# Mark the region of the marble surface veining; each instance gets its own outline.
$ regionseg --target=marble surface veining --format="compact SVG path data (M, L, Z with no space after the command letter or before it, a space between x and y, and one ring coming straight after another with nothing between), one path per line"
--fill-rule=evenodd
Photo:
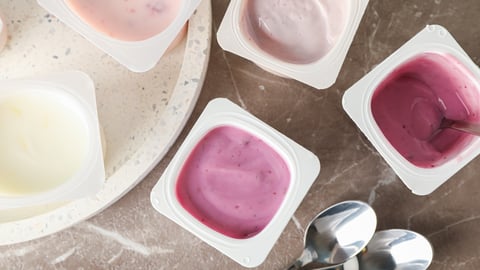
M480 63L480 28L478 24L479 0L437 0L421 1L417 0L391 1L371 0L336 84L324 91L318 91L292 80L277 77L234 55L222 51L213 38L210 64L203 90L187 126L168 154L140 184L116 203L96 216L71 228L38 240L0 248L0 269L242 269L242 267L153 210L149 201L149 193L190 128L208 102L215 97L227 97L319 156L322 163L322 171L266 260L258 269L282 269L301 253L305 225L314 215L329 205L343 200L354 199L370 202L378 216L378 229L405 228L424 234L434 246L434 260L429 270L480 269L480 234L479 181L480 159L476 159L433 193L423 197L413 195L404 185L343 111L341 101L343 92L427 24L441 24L447 28L476 63ZM214 33L228 4L227 0L212 0Z

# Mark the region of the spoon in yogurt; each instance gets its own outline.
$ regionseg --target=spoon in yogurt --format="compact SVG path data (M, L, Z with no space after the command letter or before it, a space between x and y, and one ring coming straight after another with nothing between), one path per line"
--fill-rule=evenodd
M433 250L431 244L424 236L412 231L400 229L393 229L389 230L379 231L374 234L372 239L364 250L354 258L343 265L327 269L330 270L419 270L426 270L432 262L433 256Z
M448 128L453 129L474 135L479 136L480 136L480 124L478 123L474 123L458 120L453 120L445 118L443 118L440 124L439 129L443 129Z
M353 258L365 248L375 232L377 221L375 211L367 204L360 201L345 201L334 205L326 209L317 215L310 223L305 234L304 242L305 247L301 255L287 270L306 269L330 268L340 265Z
M448 119L440 110L440 109L431 102L421 100L421 101L415 103L412 110L411 130L411 134L418 139L427 141L435 137L440 132L445 129L451 129L475 135L480 137L480 123L475 123L462 120L458 120Z

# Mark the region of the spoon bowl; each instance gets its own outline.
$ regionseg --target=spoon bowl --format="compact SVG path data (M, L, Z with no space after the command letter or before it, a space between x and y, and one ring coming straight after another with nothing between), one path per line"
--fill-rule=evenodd
M307 228L304 241L305 247L301 256L287 269L292 270L297 269L330 268L343 263L354 257L364 249L374 234L377 222L375 212L368 204L358 201L345 201L334 205L326 209L316 216L310 223Z
M393 229L376 232L371 241L367 246L366 251L358 255L359 265L359 270L424 270L428 268L433 258L433 250L429 241L423 236L413 231L398 229Z
M354 258L342 265L334 267L328 268L328 270L426 270L432 262L433 256L433 250L429 241L423 236L412 231L399 229L392 229L376 232L366 248Z

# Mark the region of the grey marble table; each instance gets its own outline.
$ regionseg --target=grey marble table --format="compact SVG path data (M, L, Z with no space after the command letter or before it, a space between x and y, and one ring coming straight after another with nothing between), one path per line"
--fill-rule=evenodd
M227 97L319 156L322 164L322 171L266 260L258 269L282 269L301 253L305 225L314 215L329 205L343 200L354 199L365 201L372 205L378 216L378 229L399 228L411 229L427 236L434 246L434 259L430 270L480 269L480 225L479 190L480 160L477 158L432 194L424 197L415 196L406 188L392 170L346 115L340 105L343 92L427 24L441 24L449 30L476 63L480 63L480 28L478 24L479 0L431 0L427 1L411 0L399 1L371 0L336 83L327 90L319 91L292 80L277 77L262 70L250 62L221 50L213 38L210 64L203 90L191 118L183 132L168 154L140 184L115 204L94 217L59 233L34 241L0 248L0 269L243 269L239 265L153 210L149 201L149 193L190 128L208 102L215 97ZM216 32L228 3L227 0L213 0L213 27Z

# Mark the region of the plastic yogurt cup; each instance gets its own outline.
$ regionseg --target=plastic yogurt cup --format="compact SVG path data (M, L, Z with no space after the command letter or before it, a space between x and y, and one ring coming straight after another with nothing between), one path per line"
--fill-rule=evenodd
M4 18L2 14L0 12L0 51L2 51L5 46L7 42L8 37L8 33L6 23Z
M95 88L90 78L82 72L71 71L69 72L55 73L41 77L0 81L0 147L2 151L0 155L0 210L39 205L55 202L68 201L96 194L102 187L105 177L101 140L95 100Z
M330 87L336 80L366 8L369 0L321 0L290 1L284 0L279 1L267 0L262 1L248 0L231 0L225 15L217 33L218 42L222 48L247 59L267 70L278 75L292 78L318 89L324 89Z
M127 1L105 0L100 1L90 0L37 0L40 5L95 45L132 71L137 72L145 72L154 67L167 50L178 43L185 34L187 21L202 0L145 0Z
M432 192L456 173L480 153L480 139L476 136L449 129L440 129L440 123L443 118L480 123L480 72L474 63L446 29L438 25L429 25L344 93L343 106L345 110L403 182L417 195L426 195Z
M155 209L215 248L245 267L256 267L263 262L320 171L320 162L315 155L226 99L215 99L209 103L157 183L151 193L151 202Z

